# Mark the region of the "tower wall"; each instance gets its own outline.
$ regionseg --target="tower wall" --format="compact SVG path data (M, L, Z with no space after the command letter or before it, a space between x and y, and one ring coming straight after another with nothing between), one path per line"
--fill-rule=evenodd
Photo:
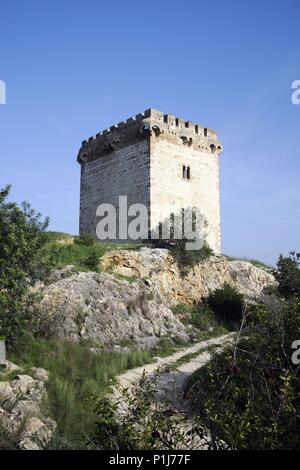
M199 125L156 110L152 108L92 137L83 142L77 160L81 164L80 233L90 233L95 236L97 221L96 210L99 205L105 203L111 204L118 210L120 196L128 196L128 205L142 203L149 209L151 217L151 229L157 228L159 222L184 208L199 208L207 222L207 241L216 253L220 252L219 163L219 155L222 149L215 132ZM183 166L189 169L189 178L183 178Z
M175 142L163 139L151 138L150 180L151 184L151 227L156 228L159 221L169 217L170 213L179 214L182 208L199 208L207 223L206 232L206 241L216 254L220 254L220 210L219 187L219 159L218 155L192 149L184 146L180 146ZM183 166L188 166L190 170L190 180L183 179L182 174Z
M145 205L149 208L150 196L150 190L149 147L147 140L142 140L126 147L112 152L97 159L81 163L80 215L80 233L89 233L96 238L96 226L99 219L96 215L97 207L101 204L111 204L116 208L117 218L117 228L118 226L119 202L119 196L127 196L128 200L128 206L137 203L141 203Z

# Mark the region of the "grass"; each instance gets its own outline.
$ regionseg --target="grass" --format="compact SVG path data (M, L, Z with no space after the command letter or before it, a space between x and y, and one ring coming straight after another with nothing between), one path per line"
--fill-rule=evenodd
M123 243L104 243L99 243L95 241L91 244L85 244L79 243L80 239L79 237L60 232L46 232L45 234L47 242L44 248L44 255L49 258L54 268L61 268L67 265L73 265L80 271L84 271L95 270L97 260L104 255L105 252L118 249L133 250L139 249L141 245L132 243L133 244ZM93 267L93 260L95 265Z
M53 444L55 448L81 449L86 447L86 442L94 434L96 417L93 407L94 397L102 397L107 393L116 376L128 369L152 362L152 356L149 352L133 351L119 353L105 352L97 354L92 352L88 347L82 345L60 340L45 340L26 337L19 347L18 351L11 355L8 359L24 368L25 372L29 372L31 367L43 367L51 374L47 387L48 398L43 405L43 412L54 419L58 424L57 435Z
M184 347L188 347L189 346L185 343L180 341L180 339L178 338L162 337L156 347L152 351L154 356L163 357L165 357L169 356L173 354Z
M200 340L205 340L214 337L220 336L229 332L232 331L232 326L220 320L209 307L205 304L195 304L190 305L182 304L178 304L172 309L174 314L179 316L182 323L188 325L192 325L195 329L195 339Z
M250 263L256 267L269 271L274 269L275 268L263 262L256 259L248 258L247 257L241 258L233 256L226 255L222 255L229 261L245 261Z

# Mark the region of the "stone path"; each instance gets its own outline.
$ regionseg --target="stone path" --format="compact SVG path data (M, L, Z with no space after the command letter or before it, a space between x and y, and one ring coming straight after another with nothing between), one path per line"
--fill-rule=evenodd
M230 333L219 337L199 342L192 346L177 352L154 363L133 369L129 370L117 378L121 387L129 388L139 381L145 372L148 377L155 374L154 388L155 394L153 398L154 402L159 403L165 408L185 416L185 421L179 425L181 430L187 433L193 426L190 413L189 402L184 396L185 385L187 380L191 374L209 362L211 358L211 353L210 348L215 347L220 350L227 344L234 342L235 338L235 333ZM189 436L185 444L180 443L180 448L188 450L195 449L201 450L206 449L210 440L209 435L201 438L197 436ZM114 391L111 397L117 405L117 413L119 416L128 414L127 403L122 394L118 388L114 388Z
M183 383L193 372L207 363L210 359L211 355L207 349L212 346L222 346L229 341L232 341L235 335L233 332L225 335L196 343L195 345L191 346L159 360L155 363L148 364L140 367L129 370L117 378L119 383L124 387L127 387L137 382L142 376L144 372L148 375L151 375L161 369L162 373L158 381L162 386L158 388L172 384L177 384L177 388L184 384ZM166 372L162 370L173 365L176 370ZM176 362L180 360L183 361L185 356L187 356L187 361L182 363L176 367ZM200 354L195 357L189 358L190 355L194 355L199 352Z

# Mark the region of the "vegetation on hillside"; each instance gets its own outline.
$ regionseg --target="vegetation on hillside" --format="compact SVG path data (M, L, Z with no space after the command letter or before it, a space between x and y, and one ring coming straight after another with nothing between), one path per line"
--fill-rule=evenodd
M137 244L119 243L109 242L98 243L90 236L86 234L79 236L72 236L68 234L57 232L49 232L45 232L46 242L43 252L43 257L48 260L52 268L61 268L67 265L73 265L80 271L98 270L99 266L99 258L106 252L112 250L119 249L136 250L142 245Z
M256 259L250 258L245 257L241 258L234 256L226 255L222 255L229 261L245 261L250 263L254 266L258 268L260 268L270 272L271 270L272 272L274 268L271 266L261 261Z
M39 280L43 280L47 272L47 264L41 254L45 241L44 233L48 225L48 220L42 220L41 215L35 212L28 203L24 203L20 206L7 200L10 192L10 186L0 190L0 338L5 340L8 348L12 348L23 333L35 309L35 296L34 291L29 289Z
M300 393L299 360L300 352L295 351L295 346L300 339L300 301L298 289L299 269L298 258L293 256L287 258L279 257L277 279L279 283L277 295L267 298L264 303L249 306L243 318L241 332L247 327L247 337L240 334L235 345L214 357L210 364L195 373L188 384L188 391L192 395L195 414L202 425L209 429L216 447L223 442L230 449L298 449L300 444Z
M255 304L247 304L243 296L230 285L226 285L212 293L200 303L189 306L176 305L174 312L197 333L195 339L218 335L238 325L238 336L235 344L215 353L211 362L193 375L188 384L186 396L192 397L195 425L187 433L184 422L185 418L153 404L152 392L145 381L133 389L132 393L123 391L129 407L129 413L117 422L111 404L105 398L116 376L126 370L153 360L153 354L170 355L179 345L164 337L152 354L133 350L132 345L124 343L128 350L122 353L102 351L96 354L86 345L63 341L56 338L44 339L37 337L32 329L32 317L39 314L37 293L34 287L37 281L45 281L51 269L72 264L79 270L98 269L99 258L109 249L138 249L139 245L109 243L97 244L88 234L78 237L46 231L48 220L44 220L26 202L19 206L8 201L10 187L0 190L0 339L5 339L9 358L29 372L31 367L42 367L50 372L50 380L47 386L48 397L44 404L44 411L58 423L58 431L50 447L59 449L104 448L117 448L137 449L174 448L195 432L200 440L209 436L211 448L246 449L298 449L300 444L300 350L296 350L300 339L300 255L292 251L288 257L280 256L274 274L279 286ZM209 250L198 253L186 252L183 241L173 242L168 246L184 272L195 263L211 254ZM0 447L9 448L11 444L0 435Z
M25 336L14 352L9 358L29 372L31 367L42 367L49 371L50 378L47 387L48 398L44 405L44 412L57 422L58 427L56 436L51 447L62 448L79 449L86 448L95 431L96 415L93 404L94 397L102 397L109 392L109 388L114 382L115 377L126 370L153 361L150 353L138 351L119 352L106 352L94 353L86 346L56 339L48 340L34 338L30 336Z

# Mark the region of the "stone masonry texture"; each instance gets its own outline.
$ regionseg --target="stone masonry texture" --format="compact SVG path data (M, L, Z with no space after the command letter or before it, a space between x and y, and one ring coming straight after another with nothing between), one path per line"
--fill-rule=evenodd
M80 211L80 233L91 233L96 239L96 228L99 218L96 214L97 207L101 204L112 204L116 209L117 217L119 208L119 196L128 196L128 206L138 203L146 205L150 217L149 230L157 229L159 222L169 218L171 213L178 214L184 208L198 208L207 222L206 233L207 241L216 254L220 254L220 204L219 181L219 158L222 148L215 132L196 124L150 108L144 112L122 122L84 141L80 149L77 160L81 166ZM190 179L183 178L183 166L189 167Z

